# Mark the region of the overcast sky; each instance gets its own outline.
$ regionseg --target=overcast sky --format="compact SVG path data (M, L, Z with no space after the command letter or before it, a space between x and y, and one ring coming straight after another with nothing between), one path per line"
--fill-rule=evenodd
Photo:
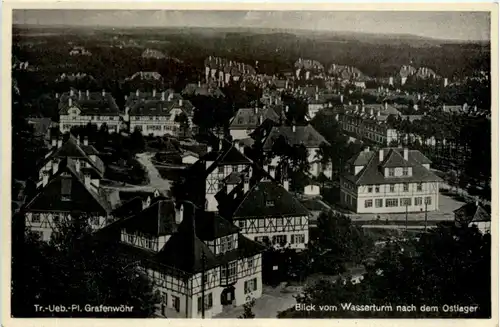
M159 10L155 11L80 10L15 10L13 16L13 23L18 24L105 26L121 26L130 27L139 26L152 27L156 26L171 27L248 27L342 31L393 34L411 34L442 39L465 40L490 40L490 18L488 12L390 12L360 11L356 12L294 11L173 11Z

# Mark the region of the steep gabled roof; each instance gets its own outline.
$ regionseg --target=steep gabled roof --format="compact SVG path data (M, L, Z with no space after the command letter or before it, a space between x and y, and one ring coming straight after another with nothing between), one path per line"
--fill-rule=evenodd
M268 136L264 142L263 149L267 151L271 150L274 143L278 138L280 136L284 136L290 145L298 145L303 144L307 148L315 148L319 147L322 143L329 144L323 136L318 132L310 124L305 126L295 126L295 132L292 126L276 126L272 128Z
M261 181L255 185L245 194L241 197L236 199L231 203L223 204L234 208L231 213L232 219L243 219L251 217L256 218L276 217L295 216L303 216L309 214L308 210L291 194L281 186L275 182L269 181ZM232 210L227 211L228 215Z
M272 108L261 109L249 108L240 108L234 117L231 121L229 129L243 129L254 128L258 127L261 123L260 119L264 120L269 119L277 122L280 117Z
M235 226L230 222L214 212L204 212L200 211L196 213L196 233L199 238L204 241L208 241L225 236L227 236L239 232L239 228Z
M154 203L140 212L129 218L123 223L122 227L128 230L139 232L149 235L158 236L171 235L177 231L177 225L175 221L175 203L171 200L159 200Z
M91 92L87 95L86 91L81 93L76 93L72 95L69 93L65 93L61 95L59 105L59 115L67 115L69 109L74 107L79 109L82 113L82 115L89 115L98 116L102 115L107 116L115 116L120 115L120 111L112 95L108 91L104 94L97 92ZM73 100L71 106L69 104L69 99Z
M403 157L399 152L394 150L395 149L390 149L384 160L380 165L380 167L385 168L407 167L411 167L411 164L403 158Z
M426 157L417 150L408 150L408 159L406 162L402 155L403 149L399 148L384 148L384 160L379 163L379 153L374 151L364 151L348 162L357 166L365 166L356 176L348 173L343 177L358 185L394 184L399 183L422 182L438 182L443 180L421 165L430 162ZM404 177L385 177L381 166L389 161L388 165L393 166L402 160L406 163L406 167L412 167L412 176ZM391 154L391 151L397 153ZM391 158L387 158L391 155ZM397 154L401 157L400 159Z
M65 158L59 164L58 172L50 177L48 182L28 204L25 208L28 210L40 210L49 211L53 210L65 212L77 211L82 212L98 212L106 214L111 212L112 208L104 193L100 189L96 189L94 186L86 187L82 172L77 170L74 160L70 158ZM69 187L71 198L68 202L62 199L62 187ZM69 180L70 178L71 182L62 182L63 179ZM67 177L61 174L67 173Z
M143 209L143 200L139 197L135 197L126 201L121 205L116 208L112 213L113 216L119 218L127 218L132 216L142 211Z
M491 222L491 214L486 211L481 205L472 202L463 205L463 206L455 210L454 209L455 219L461 222L467 223L478 222Z

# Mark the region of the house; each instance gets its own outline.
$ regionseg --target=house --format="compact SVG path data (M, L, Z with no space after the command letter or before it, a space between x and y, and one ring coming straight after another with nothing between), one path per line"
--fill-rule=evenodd
M50 132L51 132L51 128L56 127L57 127L57 123L53 122L51 118L50 118L29 117L27 120L28 124L32 126L33 128L34 136L44 140L45 141L50 141L51 137Z
M112 95L104 90L101 92L83 92L72 88L69 93L65 93L60 96L59 104L60 130L63 133L70 131L72 127L84 126L89 123L94 124L99 128L105 123L109 132L119 132L121 124L120 119L120 111Z
M276 140L283 136L290 146L298 146L303 145L307 149L308 157L307 159L310 164L310 169L309 173L314 176L318 176L322 173L331 176L331 165L322 165L318 156L318 152L322 144L329 145L325 138L310 125L302 126L295 126L297 125L287 126L284 125L280 126L270 126L269 132L265 133L263 139L261 140L264 153L270 154ZM271 160L270 166L277 168L279 164L279 156L274 156Z
M414 75L417 71L417 69L409 65L403 65L400 69L397 78L397 82L401 85L405 85L407 80L409 77Z
M473 202L465 204L461 207L454 211L455 218L455 222L457 226L468 226L466 227L476 226L482 234L491 233L491 216L490 212L476 201L475 203Z
M154 89L164 89L164 80L161 74L157 72L151 71L141 71L135 73L131 76L126 78L124 82L129 90L136 90L138 89L146 91L151 91Z
M157 307L157 312L160 317L177 318L210 318L230 307L243 305L251 299L260 297L262 293L262 280L261 255L263 247L243 236L233 224L216 214L195 209L194 205L188 202L177 205L171 200L161 199L137 214L117 224L121 231L120 246L121 251L132 260L137 260L154 282L155 288L160 294L161 302Z
M396 213L434 211L439 209L439 185L442 180L430 170L431 161L418 150L410 150L406 148L382 148L375 152L366 147L365 150L349 160L347 170L340 179L341 196L340 197L342 205L356 213Z
M129 122L130 131L139 130L145 135L163 136L166 134L177 136L188 132L193 126L192 120L194 113L194 107L189 100L184 100L181 95L177 94L172 91L162 92L157 92L153 88L153 92L142 92L138 90L128 96L125 106L125 111L124 120ZM181 120L184 116L184 122Z
M295 75L297 79L311 80L318 75L324 72L324 67L319 61L311 59L306 59L300 58L294 63Z
M195 162L199 160L199 156L198 154L191 151L185 151L181 156L181 160L182 164L186 164L190 165L195 163Z
M270 244L278 248L304 249L309 240L309 229L308 222L309 212L287 189L288 183L282 186L274 181L265 179L255 184L250 188L249 180L247 178L243 191L237 193L236 197L228 199L219 204L220 214L232 220L234 224L240 228L242 233L249 238L265 244Z
M152 203L153 200L161 196L161 193L156 188L155 190L147 191L121 191L119 192L119 196L121 203L126 203L132 201L132 200L137 198L141 199L143 209L149 207Z
M401 117L401 113L394 107L385 102L383 105L379 104L344 105L343 113L338 114L337 119L344 132L356 139L370 142L384 146L388 146L393 142L398 140L398 131L388 123L389 116Z
M149 48L145 50L144 51L141 56L142 58L151 59L157 59L157 60L161 59L165 59L167 57L161 51L154 49L149 49Z
M313 119L317 113L321 110L325 108L330 104L331 96L327 94L321 93L320 94L317 87L313 98L311 98L307 101L308 105L308 117L309 119Z
M185 87L181 93L184 96L192 97L199 96L204 96L218 98L224 98L225 96L216 83L211 82L205 83L197 82L199 83L188 83Z
M72 48L72 49L69 53L70 56L90 56L92 55L90 51L86 50L84 47L80 46L76 46Z
M70 134L64 143L62 138L52 138L51 147L49 151L39 165L39 179L38 184L40 184L44 176L44 172L48 171L55 174L59 168L59 163L65 159L70 158L80 167L87 169L88 171L94 178L99 179L103 178L105 170L105 165L99 157L99 153L94 146L88 144L88 138L84 138L83 142L80 142L80 139Z
M232 135L233 140L237 140L249 138L251 133L266 120L268 119L274 122L279 122L281 116L274 109L270 108L265 108L263 109L255 107L255 108L240 108L230 122L229 129L231 137Z
M247 76L255 76L256 72L255 68L248 64L236 61L230 60L226 58L218 57L214 56L210 56L204 60L205 72L205 83L214 82L220 87L223 87L228 84L232 82L236 82L240 81Z
M87 221L92 229L97 230L113 222L112 209L111 205L100 188L100 177L94 175L94 170L81 164L77 159L73 159L68 157L59 162L54 169L44 171L42 181L38 186L36 194L23 209L26 227L33 232L38 233L43 241L50 240L52 233L59 228L59 224L71 222L80 219Z

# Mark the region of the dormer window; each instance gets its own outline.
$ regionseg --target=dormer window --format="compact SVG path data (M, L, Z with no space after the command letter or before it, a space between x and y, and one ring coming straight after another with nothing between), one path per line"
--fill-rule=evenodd
M274 207L275 203L274 201L270 200L268 201L266 201L266 207Z
M403 167L402 174L404 176L409 176L409 168L407 167Z
M395 175L395 169L393 168L389 168L388 171L388 176L390 177L394 177Z

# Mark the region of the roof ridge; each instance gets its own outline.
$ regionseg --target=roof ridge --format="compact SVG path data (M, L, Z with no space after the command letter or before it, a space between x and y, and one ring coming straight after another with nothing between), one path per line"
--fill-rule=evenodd
M255 188L256 188L258 184L262 183L262 181L259 181L259 182L253 185L244 196L241 201L240 201L238 205L233 211L233 216L245 201L247 199L251 192L253 192Z
M376 157L375 152L369 151L373 154L372 155L370 159L366 165L364 167L361 172L359 176L356 180L356 183L358 183L364 175L368 169L369 165L371 164L375 157Z

